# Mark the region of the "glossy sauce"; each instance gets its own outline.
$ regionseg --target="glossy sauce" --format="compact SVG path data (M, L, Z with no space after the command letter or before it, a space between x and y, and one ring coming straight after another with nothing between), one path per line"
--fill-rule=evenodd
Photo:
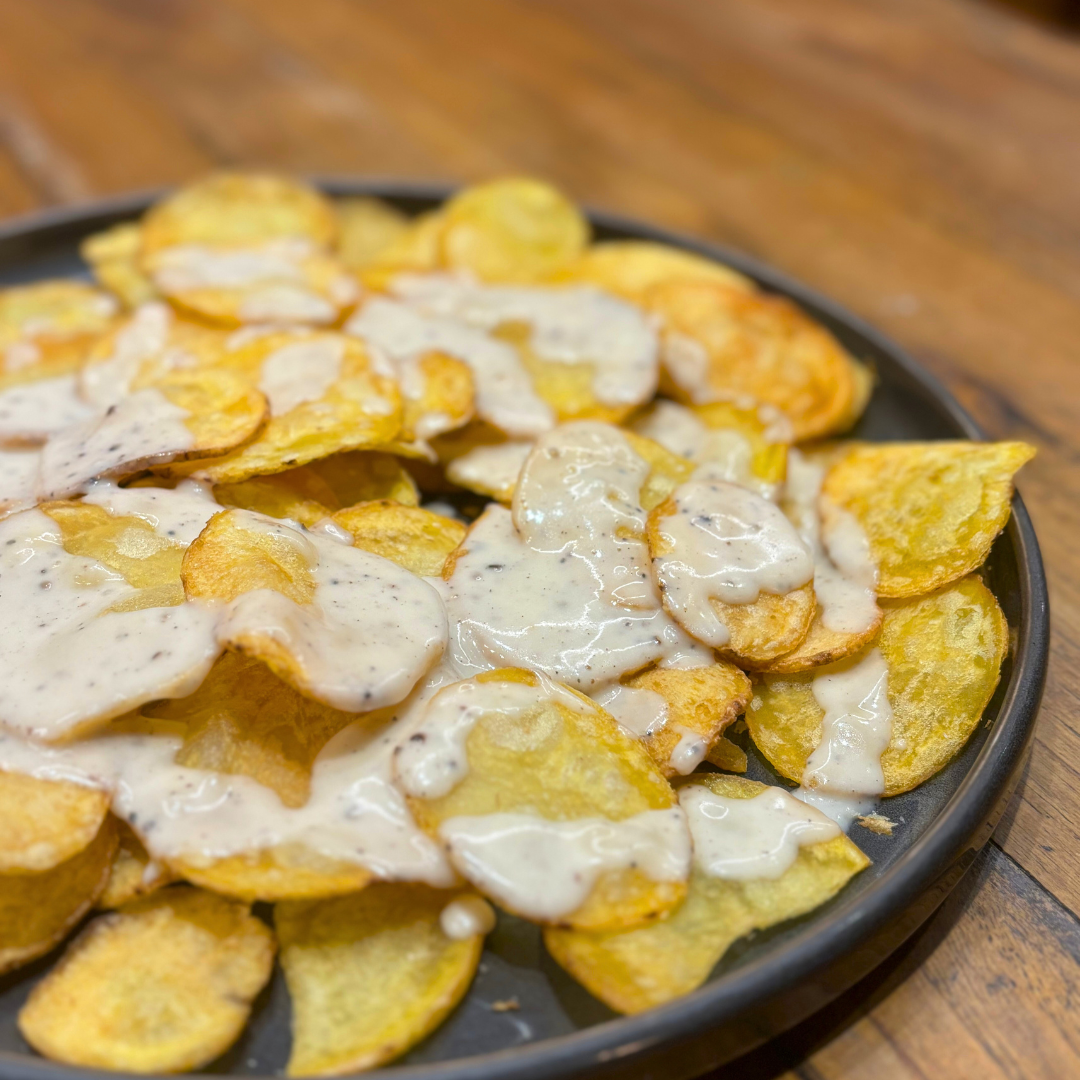
M272 416L282 416L303 404L321 399L340 377L344 348L344 341L326 337L315 337L310 340L297 341L275 350L262 362L258 388L268 399Z
M507 492L514 489L525 461L532 449L533 443L512 440L496 445L486 445L478 446L450 462L446 468L446 476L451 481L465 487L490 491Z
M489 904L478 896L465 896L453 901L444 908L440 915L440 926L445 935L454 940L464 940L474 936L487 934L494 929L496 921L495 913Z
M21 450L0 450L0 515L35 506L38 487L38 479L41 455L39 450L31 449Z
M34 445L43 443L51 436L73 425L84 422L95 415L97 410L78 395L77 377L73 374L15 384L0 393L0 444Z
M168 304L152 301L139 306L125 326L117 332L113 340L113 350L110 356L87 364L79 373L79 391L84 400L104 409L118 402L129 393L131 385L145 362L166 351L174 318Z

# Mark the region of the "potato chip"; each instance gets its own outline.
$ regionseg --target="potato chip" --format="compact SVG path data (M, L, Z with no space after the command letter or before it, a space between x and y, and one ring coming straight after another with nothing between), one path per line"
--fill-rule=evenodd
M689 993L705 982L711 971L734 942L754 930L762 930L813 910L833 897L870 862L845 835L801 847L794 862L779 877L736 880L712 877L695 866L686 900L668 919L642 928L603 933L547 929L544 934L545 945L555 960L591 993L617 1012L636 1014ZM753 798L767 790L766 785L740 778L713 774L692 780L727 798Z
M677 487L689 480L694 470L693 464L673 453L657 442L631 431L622 431L632 450L649 465L649 472L640 491L640 500L643 510L650 511L668 499Z
M885 614L877 644L888 667L888 697L892 710L892 737L881 759L887 797L907 791L933 776L961 749L975 729L998 681L1001 665L1008 648L1008 626L994 596L974 574L926 596L883 604ZM745 715L755 743L776 770L789 779L800 782L810 754L821 740L824 711L813 694L813 678L849 667L858 657L799 675L765 675Z
M234 1042L250 1015L253 1000L270 977L275 947L272 933L242 905L193 888L175 886L97 918L71 945L58 965L34 989L18 1016L19 1029L31 1046L50 1059L78 1066L141 1073L177 1072L194 1069L215 1059Z
M791 674L810 670L838 661L859 651L876 638L882 623L882 614L879 607L876 616L858 633L831 630L824 624L822 607L817 603L813 619L805 637L795 649L763 664L756 665L755 670L778 674Z
M591 283L638 304L645 304L651 287L674 280L710 281L751 292L757 291L755 285L740 273L722 264L687 251L656 242L621 240L594 243L577 258L556 273L556 280Z
M53 868L85 850L98 834L108 813L109 795L102 790L63 780L47 780L12 772L1 772L0 777L0 874L23 873L39 873Z
M97 900L96 907L103 910L115 909L139 897L147 895L172 882L174 878L166 868L152 859L135 833L122 819L114 818L119 842L114 856L105 888Z
M90 842L63 861L36 872L12 872L0 874L0 973L12 970L46 953L61 941L91 907L107 883L117 839L112 820L106 815Z
M647 305L665 318L663 359L677 396L700 405L711 400L737 399L740 394L776 407L790 419L797 441L822 437L850 423L857 391L853 361L825 329L784 298L755 294L719 283L675 280L655 286L648 292Z
M1022 442L982 443L950 441L930 443L864 444L852 448L827 472L823 488L825 528L837 525L840 513L853 514L869 539L871 554L879 569L879 596L898 598L920 595L963 576L984 563L994 539L1009 519L1013 474L1036 454L1034 448Z
M355 546L396 562L417 575L437 577L441 575L447 557L464 539L466 528L460 522L418 507L410 507L386 500L362 503L334 514L332 520L352 535Z
M425 443L433 436L462 427L472 418L474 411L474 380L472 370L464 361L441 352L429 352L403 367L401 374L403 405L402 429L398 437L405 444ZM423 456L429 453L422 444L413 451Z
M446 468L445 478L454 484L507 505L511 503L519 475L533 447L531 442L515 440L505 440L492 444L479 444L449 461Z
M659 695L666 706L666 720L656 731L646 733L642 741L661 770L668 777L689 772L721 738L722 732L742 713L751 696L751 684L746 675L732 664L721 662L710 666L684 669L654 667L623 679L622 685L633 690L647 690ZM679 752L690 751L688 757Z
M409 229L409 217L381 199L370 197L341 198L334 203L340 227L337 244L338 256L350 271L361 271L375 263L387 248L405 235Z
M443 266L472 271L482 281L503 282L534 282L542 280L582 253L589 239L589 225L579 210L551 185L529 178L507 178L469 186L448 200L442 211L444 222L440 238L440 249Z
M450 938L440 925L440 917L447 907L471 894L430 888L424 885L378 883L359 893L324 901L278 904L274 912L274 924L282 949L281 958L291 998L293 1043L286 1074L290 1076L339 1075L374 1068L399 1056L440 1025L465 994L477 968L483 944L482 932L460 939Z
M0 289L0 374L8 376L33 372L35 377L68 373L76 369L97 337L112 326L118 311L118 304L112 296L84 282L58 279Z
M713 745L706 756L708 762L727 772L736 773L746 773L748 766L748 760L746 752L736 743L725 737L721 737Z
M386 291L395 277L403 273L416 273L440 269L442 265L440 245L445 223L442 211L432 211L413 218L402 233L380 252L378 256L357 274L365 287L374 291Z
M444 843L456 868L480 890L508 910L537 921L584 928L606 928L631 925L662 916L685 896L685 863L680 863L678 822L665 813L675 802L672 790L642 744L587 698L521 669L501 669L443 689L428 706L427 721L398 752L395 765L416 821L428 834ZM620 850L619 830L632 828L670 827L670 863L648 875L650 841L644 839L634 858L610 867L596 864L577 866L574 842L563 839L573 828L611 832L609 849ZM573 877L573 885L554 899L540 897L540 884L527 894L499 870L500 852L483 841L484 831L506 829L537 834L520 842L526 849L533 842L537 866L544 865L543 847L552 861L547 870L557 879ZM473 727L437 737L440 720L459 722L457 710L468 708Z
M401 421L401 398L395 381L375 372L365 347L356 339L333 333L284 332L261 335L221 357L235 378L243 375L263 389L270 401L271 418L258 436L226 457L199 465L198 472L217 483L237 483L253 476L281 472L343 451L366 449L386 444L399 432Z
M184 698L154 703L141 709L144 716L182 722L186 728L183 745L176 756L176 763L189 768L249 776L275 791L287 807L302 807L310 793L311 767L318 752L332 736L357 719L355 714L337 710L307 698L273 675L263 663L234 653L222 654L196 692Z
M157 298L157 292L152 282L142 271L139 260L142 246L141 227L136 221L120 223L86 238L80 245L80 253L89 266L98 284L119 298L126 308L133 309L145 302Z

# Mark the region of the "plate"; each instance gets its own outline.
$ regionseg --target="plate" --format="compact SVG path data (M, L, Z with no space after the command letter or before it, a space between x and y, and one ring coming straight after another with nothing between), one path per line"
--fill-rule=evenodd
M1048 597L1038 544L1022 501L1016 496L1010 524L991 550L986 576L1007 617L1016 642L982 726L959 757L920 789L888 800L888 815L902 824L891 839L858 829L858 843L875 862L828 904L805 917L744 940L730 950L705 986L687 997L634 1018L617 1017L571 980L544 952L537 927L505 916L489 940L475 983L465 1001L437 1032L391 1068L396 1080L565 1080L582 1075L683 1080L729 1060L787 1029L828 1003L889 955L932 913L975 859L1006 805L1031 737L1045 678L1049 630ZM879 382L854 436L870 440L983 437L978 427L940 382L880 333L812 290L745 255L597 211L589 214L599 239L656 239L726 262L770 290L788 296L828 327L852 354L874 366ZM16 219L0 226L0 284L86 273L76 250L82 237L143 212L157 192ZM15 1016L30 989L56 959L55 954L0 980L0 1080L86 1080L117 1075L57 1065L32 1055L16 1029ZM254 1076L280 1074L288 1053L289 1000L279 972L260 1000L243 1038L208 1072ZM410 213L429 209L451 193L447 186L368 180L327 180L320 184L331 195L377 194ZM775 781L775 775L751 747L749 777ZM516 999L518 1009L492 1010L491 1004Z

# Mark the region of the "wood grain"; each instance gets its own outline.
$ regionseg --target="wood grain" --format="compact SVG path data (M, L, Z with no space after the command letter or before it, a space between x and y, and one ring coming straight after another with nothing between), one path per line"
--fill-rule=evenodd
M880 325L946 381L993 436L1027 438L1041 449L1021 481L1048 563L1055 624L1050 684L1026 778L987 855L916 942L835 1007L722 1074L855 1080L945 1076L983 1079L1080 1076L1080 1027L1071 1012L1080 954L1080 708L1080 300L1080 44L994 7L960 0L628 0L269 0L0 0L0 213L181 180L219 164L266 164L303 172L470 179L519 170L548 175L580 200L736 245L791 272Z

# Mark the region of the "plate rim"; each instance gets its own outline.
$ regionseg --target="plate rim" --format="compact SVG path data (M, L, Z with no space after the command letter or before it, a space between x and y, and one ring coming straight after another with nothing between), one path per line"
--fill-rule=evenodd
M1045 682L1049 651L1049 606L1045 573L1038 541L1021 497L1016 493L1007 532L1015 550L1020 606L1012 673L995 722L973 763L937 817L883 875L861 892L837 904L781 946L677 1000L634 1016L617 1017L581 1030L501 1050L423 1064L389 1066L396 1080L495 1080L512 1074L518 1080L565 1078L607 1065L629 1065L644 1055L691 1038L731 1020L801 981L822 972L831 960L856 949L936 887L943 900L994 830L1005 793L1018 771L1032 736ZM785 272L739 250L625 216L585 206L584 213L595 227L672 245L730 265L756 281L864 337L939 403L968 438L983 440L986 435L941 380L870 323ZM102 219L135 216L169 188L153 188L72 205L24 213L0 222L0 243L38 238ZM319 176L310 180L329 195L443 201L459 184L387 177ZM0 1080L63 1080L116 1077L114 1071L66 1065L22 1053L0 1050ZM904 938L921 924L921 917L905 930ZM781 1030L760 1034L762 1042Z

